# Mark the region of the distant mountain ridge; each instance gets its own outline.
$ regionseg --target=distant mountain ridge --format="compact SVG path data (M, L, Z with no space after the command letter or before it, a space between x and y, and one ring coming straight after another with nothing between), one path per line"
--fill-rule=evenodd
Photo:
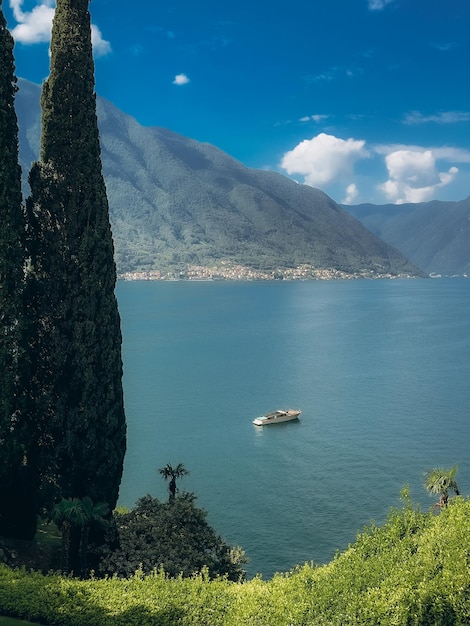
M464 200L457 202L433 201L424 203L380 206L366 204L344 207L370 230L385 241L396 247L414 263L428 274L448 275L470 275L470 196Z
M163 128L145 127L107 101L97 97L97 107L102 147L103 172L107 187L118 271L159 270L185 273L190 265L210 266L222 263L237 264L259 271L273 271L305 265L315 268L330 268L347 274L384 275L420 275L420 271L396 249L383 242L321 191L294 182L278 173L249 169L214 146L183 137ZM40 87L20 79L17 105L20 133L20 158L25 179L33 159L37 158L40 135Z

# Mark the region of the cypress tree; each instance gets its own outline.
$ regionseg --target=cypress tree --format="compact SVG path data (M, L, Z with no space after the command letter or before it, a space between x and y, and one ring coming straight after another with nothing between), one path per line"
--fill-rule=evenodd
M42 89L42 132L40 162L33 164L29 178L31 194L26 203L28 252L30 265L27 280L30 343L32 356L25 389L25 412L35 413L43 424L39 463L43 478L43 496L49 507L53 499L89 496L93 502L105 502L113 509L117 500L125 450L125 420L123 404L120 320L114 291L116 274L108 204L102 170L94 88L94 70L88 0L57 0L52 33L50 74Z
M22 301L24 282L24 230L25 226L21 192L21 172L18 162L18 127L14 104L15 93L17 89L13 53L13 39L7 29L0 0L0 455L0 535L29 538L34 535L36 528L36 511L35 486L37 482L29 462L29 453L31 446L31 433L22 419L19 408L19 375L22 368L21 359L24 353L22 345L23 330Z
M9 422L13 408L15 369L15 328L19 312L19 296L22 279L22 231L23 225L21 203L20 169L18 162L18 129L14 103L16 84L13 55L13 40L7 29L2 7L2 0L0 0L0 223L0 351L0 407L1 423Z

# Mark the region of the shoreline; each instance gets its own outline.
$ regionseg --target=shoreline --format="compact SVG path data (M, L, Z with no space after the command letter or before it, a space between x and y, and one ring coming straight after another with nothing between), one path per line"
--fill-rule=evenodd
M240 265L222 264L224 265L208 267L204 266L189 266L183 271L164 271L156 270L125 272L118 274L118 280L129 281L246 281L315 280L347 280L368 279L372 280L393 279L405 279L428 278L425 275L421 276L409 273L394 274L390 272L382 272L366 269L351 273L333 268L315 268L306 264L300 265L294 268L280 268L268 271L256 270Z

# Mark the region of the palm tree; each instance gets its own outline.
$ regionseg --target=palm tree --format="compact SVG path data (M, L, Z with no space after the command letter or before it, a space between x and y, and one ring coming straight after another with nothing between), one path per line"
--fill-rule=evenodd
M77 498L64 498L54 506L50 516L51 520L55 523L61 533L62 537L61 565L63 573L70 573L77 560L75 555L75 551L73 545L73 532L77 527L81 527L85 522L86 518L81 499Z
M174 469L171 464L167 463L165 467L158 469L159 473L163 476L164 480L171 479L168 485L169 493L169 501L171 501L175 498L176 490L176 479L181 478L189 473L182 463L178 463L178 464Z
M87 496L82 499L78 498L63 499L54 506L51 515L51 519L61 531L62 537L62 569L65 574L78 569L82 575L86 574L88 540L90 526L95 521L101 521L110 509L106 503L99 503L93 504L92 499Z
M442 508L447 505L449 497L449 490L451 490L458 496L460 493L455 477L457 470L457 465L455 465L448 470L440 467L434 468L426 472L424 485L429 494L439 494L440 497L438 502L432 506Z
M81 576L86 576L88 567L87 563L90 528L93 523L103 524L105 516L109 513L109 507L107 503L103 502L93 503L90 497L86 496L81 501L84 514L84 520L81 526L79 552Z

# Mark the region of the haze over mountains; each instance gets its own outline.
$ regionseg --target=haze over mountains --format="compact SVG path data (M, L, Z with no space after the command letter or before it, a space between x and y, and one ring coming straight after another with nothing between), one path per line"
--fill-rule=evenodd
M470 196L459 202L430 201L426 203L378 206L369 204L345 207L369 229L378 236L396 247L428 274L449 275L470 275Z
M379 227L385 243L321 191L294 182L278 173L249 169L214 146L186 138L162 128L144 127L110 103L98 97L98 117L101 135L103 171L108 192L118 272L154 270L185 272L189 265L210 266L226 262L266 271L306 265L316 268L330 268L350 274L379 275L420 275L417 265L429 272L424 264L428 259L425 239L419 263L411 254L418 246L409 244L411 262L396 249L403 244L396 220L395 229L386 229L375 216L381 207L346 207L372 230ZM37 159L40 136L40 86L20 79L17 105L20 133L20 159L25 180L32 160ZM433 272L449 273L439 268L439 253L433 253ZM406 227L415 229L418 237L422 226L418 218ZM396 216L406 215L406 205L397 208ZM442 253L441 260L453 255L451 243L447 255Z

